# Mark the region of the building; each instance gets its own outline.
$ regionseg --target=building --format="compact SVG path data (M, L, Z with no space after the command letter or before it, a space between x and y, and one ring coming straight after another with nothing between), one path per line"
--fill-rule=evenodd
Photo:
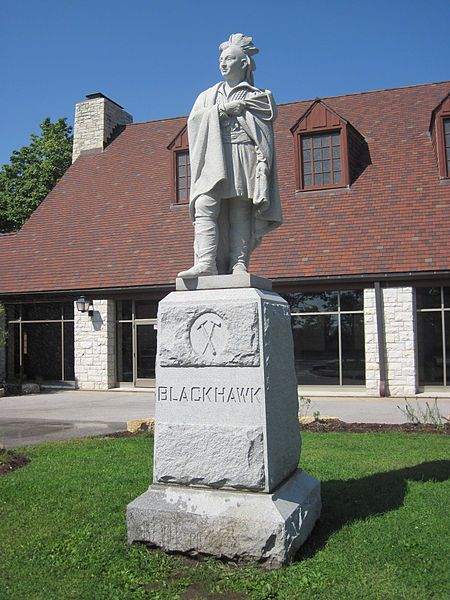
M303 390L352 390L369 395L411 396L422 389L444 391L450 383L450 81L432 84L296 102L280 106L276 129L280 187L285 224L265 238L252 257L251 272L273 279L274 288L290 301L298 378ZM133 124L131 116L103 94L92 94L76 106L74 163L19 232L0 236L0 300L7 305L7 353L0 357L0 371L10 379L21 377L70 384L82 389L153 385L157 332L155 328L158 300L174 288L175 273L191 264L193 229L188 215L189 159L185 117ZM83 295L91 309L80 313L74 302Z

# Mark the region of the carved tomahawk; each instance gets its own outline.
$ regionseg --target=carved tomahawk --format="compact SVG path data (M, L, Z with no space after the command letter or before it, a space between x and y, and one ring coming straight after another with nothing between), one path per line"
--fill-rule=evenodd
M217 352L212 340L213 334L216 327L221 327L221 322L210 319L207 319L201 323L197 328L203 332L204 337L206 341L206 344L203 350L202 354L205 354L206 350L210 347L213 355L216 356ZM206 326L208 323L212 323L208 334Z

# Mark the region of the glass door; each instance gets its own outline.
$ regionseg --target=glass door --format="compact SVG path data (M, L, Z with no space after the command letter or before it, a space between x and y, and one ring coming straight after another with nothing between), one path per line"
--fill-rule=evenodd
M135 322L135 339L136 349L135 353L136 359L136 368L135 387L148 387L154 385L155 377L155 368L157 344L157 340L156 323L139 323Z
M135 300L127 299L118 301L116 305L117 325L117 344L116 348L117 366L117 377L118 385L122 387L155 387L155 368L157 344L157 319L158 299L145 299Z

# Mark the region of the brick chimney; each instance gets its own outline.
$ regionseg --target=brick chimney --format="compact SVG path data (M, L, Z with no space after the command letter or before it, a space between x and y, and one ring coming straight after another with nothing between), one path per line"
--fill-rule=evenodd
M72 163L76 160L80 154L89 153L95 153L103 151L116 127L120 125L125 125L133 122L133 117L124 111L122 107L101 93L94 93L86 96L87 99L76 104L74 130L73 152Z

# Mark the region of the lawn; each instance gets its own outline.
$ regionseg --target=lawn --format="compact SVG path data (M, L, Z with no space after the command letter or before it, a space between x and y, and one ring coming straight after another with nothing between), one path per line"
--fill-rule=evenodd
M43 444L20 450L32 459L25 467L0 477L0 596L2 600L75 599L86 600L142 598L161 599L301 599L348 600L443 599L449 597L450 583L447 557L450 539L448 517L449 493L449 438L443 435L327 433L323 434L304 432L302 468L322 481L323 517L295 562L281 570L268 572L255 565L238 566L213 560L192 561L149 550L143 545L126 546L125 508L127 503L145 490L150 480L153 437L144 434L127 438L107 438Z

